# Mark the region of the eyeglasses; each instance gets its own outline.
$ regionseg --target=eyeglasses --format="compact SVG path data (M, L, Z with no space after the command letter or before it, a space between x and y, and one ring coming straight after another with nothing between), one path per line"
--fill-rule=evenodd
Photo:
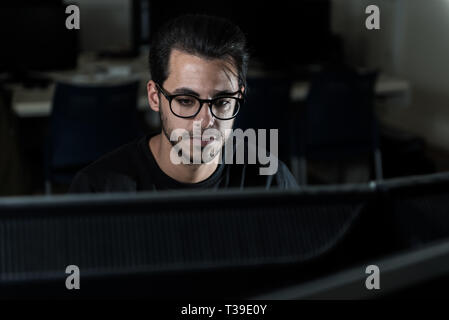
M219 120L230 120L236 117L239 111L241 105L244 99L232 96L241 93L241 91L237 91L229 94L231 96L220 96L213 99L201 99L193 95L185 94L180 94L170 95L167 91L157 84L156 86L169 102L170 108L173 114L181 118L194 118L200 111L204 103L208 104L212 115Z

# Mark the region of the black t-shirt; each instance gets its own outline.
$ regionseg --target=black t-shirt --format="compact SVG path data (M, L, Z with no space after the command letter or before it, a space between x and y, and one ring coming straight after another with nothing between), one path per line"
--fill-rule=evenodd
M79 172L72 182L69 193L121 192L152 191L162 190L198 188L209 189L258 187L290 189L298 187L294 178L284 163L279 160L277 172L273 175L259 175L260 164L227 164L222 161L212 175L205 180L198 183L182 183L168 176L160 169L149 147L149 139L156 134L151 134L125 145L94 162Z

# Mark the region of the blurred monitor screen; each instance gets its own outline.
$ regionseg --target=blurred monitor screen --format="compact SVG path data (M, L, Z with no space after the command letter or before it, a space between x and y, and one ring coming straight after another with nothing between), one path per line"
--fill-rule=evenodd
M151 31L152 35L167 19L186 13L202 13L225 17L237 23L247 36L251 57L259 59L269 66L292 65L304 65L315 64L327 59L330 51L329 46L331 40L330 21L330 0L314 0L282 1L275 4L269 4L262 2L244 2L232 0L227 2L220 6L212 5L206 0L192 2L176 2L167 11L165 2L151 1Z
M29 1L9 1L0 3L0 37L2 41L2 49L0 53L0 72L24 72L37 70L41 71L52 70L71 69L76 67L78 50L77 41L77 31L69 30L65 27L66 13L61 1Z

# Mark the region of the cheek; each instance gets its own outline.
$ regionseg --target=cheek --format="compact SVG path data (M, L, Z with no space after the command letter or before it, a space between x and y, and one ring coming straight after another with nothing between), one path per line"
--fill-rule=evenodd
M227 121L219 121L217 124L217 128L215 129L219 130L223 139L223 141L227 139L231 133L231 130L233 126L234 120L229 120Z
M234 126L233 125L234 120L222 120L217 122L217 129L221 131L224 134L226 130L230 129Z
M171 114L168 118L169 118L170 124L173 129L186 129L183 124L182 119L179 118Z
M163 104L161 107L162 114L165 127L170 129L170 131L171 131L175 129L185 129L185 125L183 119L180 118L176 116L172 113L168 104Z

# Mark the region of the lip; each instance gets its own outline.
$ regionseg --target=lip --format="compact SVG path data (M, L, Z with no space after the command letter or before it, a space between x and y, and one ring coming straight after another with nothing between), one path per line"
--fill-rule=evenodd
M203 147L213 142L215 140L212 136L209 140L204 140L197 138L193 138L192 136L191 140L200 142L201 147Z

